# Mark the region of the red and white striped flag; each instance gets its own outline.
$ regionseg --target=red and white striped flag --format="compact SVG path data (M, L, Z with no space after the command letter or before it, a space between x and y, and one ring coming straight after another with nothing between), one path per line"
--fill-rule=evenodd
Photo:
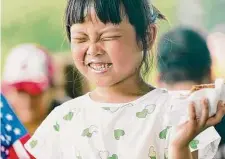
M1 140L1 159L35 159L25 150L24 145L30 137L30 136L16 115L11 108L6 100L2 94L1 95L1 101L0 103L1 111L0 115L1 119L1 132L0 136Z

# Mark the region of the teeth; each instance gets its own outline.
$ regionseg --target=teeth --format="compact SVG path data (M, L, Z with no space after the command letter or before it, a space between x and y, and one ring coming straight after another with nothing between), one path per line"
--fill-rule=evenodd
M90 67L94 69L94 70L101 71L105 70L111 67L113 65L109 64L101 64L103 65L90 64Z

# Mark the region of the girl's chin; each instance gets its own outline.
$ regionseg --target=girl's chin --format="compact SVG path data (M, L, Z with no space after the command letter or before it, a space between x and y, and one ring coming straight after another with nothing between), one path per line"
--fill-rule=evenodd
M97 87L102 87L106 88L107 87L111 87L117 83L116 81L112 81L111 79L97 79L99 80L95 80L93 84Z
M95 83L96 87L109 87L113 85L112 82L102 81L96 81Z

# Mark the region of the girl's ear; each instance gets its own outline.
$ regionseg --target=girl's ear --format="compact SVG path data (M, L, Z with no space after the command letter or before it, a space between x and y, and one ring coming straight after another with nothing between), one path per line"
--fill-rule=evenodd
M151 49L154 44L154 43L156 39L157 33L157 29L156 24L150 24L148 28L148 32L146 33L148 33L149 41L149 46L148 44L149 47L149 51Z

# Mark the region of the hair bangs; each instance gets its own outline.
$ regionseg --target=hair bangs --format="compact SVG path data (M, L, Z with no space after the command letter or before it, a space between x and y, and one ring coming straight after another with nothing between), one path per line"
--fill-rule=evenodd
M86 20L85 19L89 14L92 8L93 10L93 7L95 11L97 16L100 21L106 24L106 23L119 24L126 15L125 10L121 2L121 0L69 0L68 3L66 10L66 15L65 20L67 31L67 35L70 40L70 27L74 24L78 23L82 23Z

